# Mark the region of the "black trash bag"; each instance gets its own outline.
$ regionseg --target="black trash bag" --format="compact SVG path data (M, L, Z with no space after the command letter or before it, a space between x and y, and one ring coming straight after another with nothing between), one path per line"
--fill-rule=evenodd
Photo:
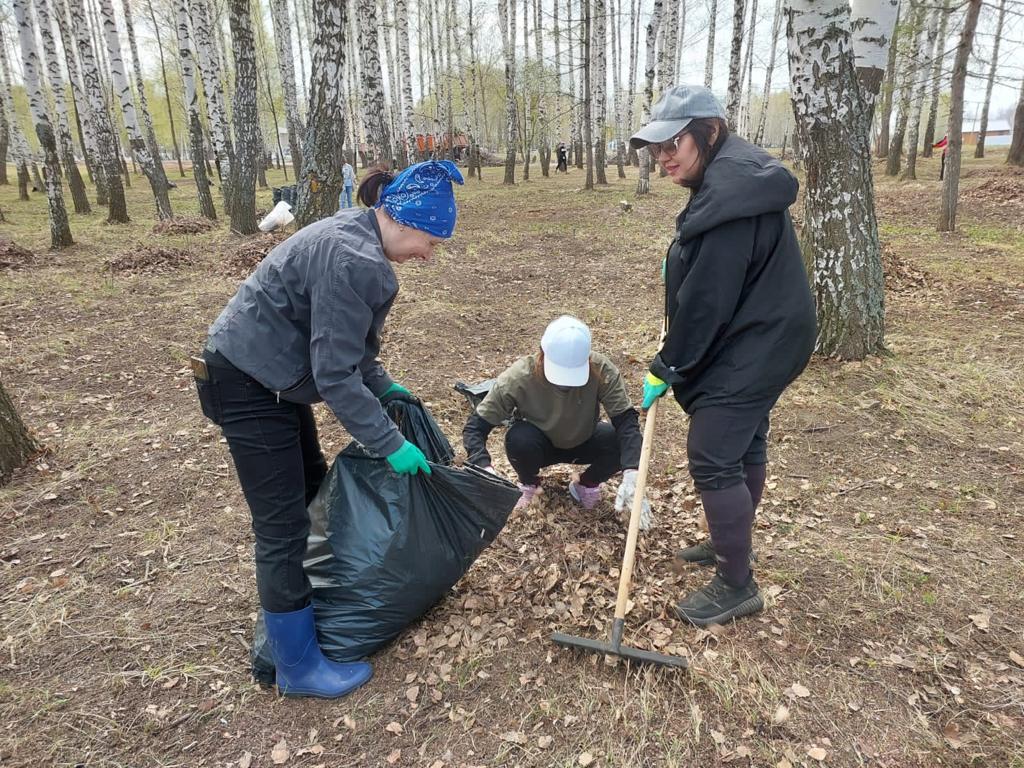
M515 485L473 466L458 468L431 462L432 475L398 475L385 460L374 458L354 442L340 452L309 509L311 525L304 565L313 589L313 600L319 643L327 657L340 662L358 660L384 647L443 598L502 529L521 493ZM386 404L405 436L425 451L449 444L421 404L401 399ZM261 615L257 624L252 648L253 676L261 682L273 683L274 672Z
M384 397L383 402L387 414L397 426L403 436L422 450L429 462L448 465L452 463L455 453L450 443L432 416L415 396L400 392Z
M476 384L468 385L463 382L456 382L454 386L455 390L466 397L474 411L488 394L497 380L492 378L480 382Z

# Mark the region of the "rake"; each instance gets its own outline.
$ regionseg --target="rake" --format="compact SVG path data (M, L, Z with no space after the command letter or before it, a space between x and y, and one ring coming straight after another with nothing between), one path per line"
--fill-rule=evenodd
M653 665L680 668L688 668L688 661L685 657L672 656L622 645L626 611L633 571L640 520L654 435L655 419L658 402L657 399L647 411L638 476L630 516L623 563L621 569L615 611L608 642L557 633L552 633L551 640L561 646L604 655L614 655L631 661Z

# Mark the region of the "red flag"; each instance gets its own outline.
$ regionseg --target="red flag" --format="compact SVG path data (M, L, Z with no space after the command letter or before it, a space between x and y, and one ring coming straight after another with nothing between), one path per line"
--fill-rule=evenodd
M941 140L933 145L933 148L946 148L948 144L948 136L944 136Z

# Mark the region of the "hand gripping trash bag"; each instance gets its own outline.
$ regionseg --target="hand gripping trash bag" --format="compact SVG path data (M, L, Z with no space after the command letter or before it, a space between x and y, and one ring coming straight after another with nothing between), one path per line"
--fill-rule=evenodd
M336 661L353 661L369 655L392 641L401 631L442 599L501 530L521 493L515 485L469 465L459 468L448 466L453 454L450 445L428 412L417 402L396 399L387 404L388 413L408 439L417 444L431 461L432 475L397 475L384 460L371 457L355 442L338 455L309 510L311 525L304 565L312 586L318 638L325 655ZM256 628L252 651L254 677L265 683L273 682L274 673L261 616Z

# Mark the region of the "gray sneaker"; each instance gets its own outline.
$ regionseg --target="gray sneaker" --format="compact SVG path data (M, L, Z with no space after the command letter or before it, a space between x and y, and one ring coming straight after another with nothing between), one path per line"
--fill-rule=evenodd
M723 624L731 620L759 612L764 608L764 602L758 586L752 574L744 587L735 587L724 581L717 572L711 582L701 589L683 598L677 606L676 611L680 618L698 627L703 627L713 624Z
M672 567L677 572L682 572L692 565L703 566L716 566L716 554L711 539L708 538L696 544L678 551L673 560ZM750 561L751 568L756 563L757 559L756 553L751 550Z

